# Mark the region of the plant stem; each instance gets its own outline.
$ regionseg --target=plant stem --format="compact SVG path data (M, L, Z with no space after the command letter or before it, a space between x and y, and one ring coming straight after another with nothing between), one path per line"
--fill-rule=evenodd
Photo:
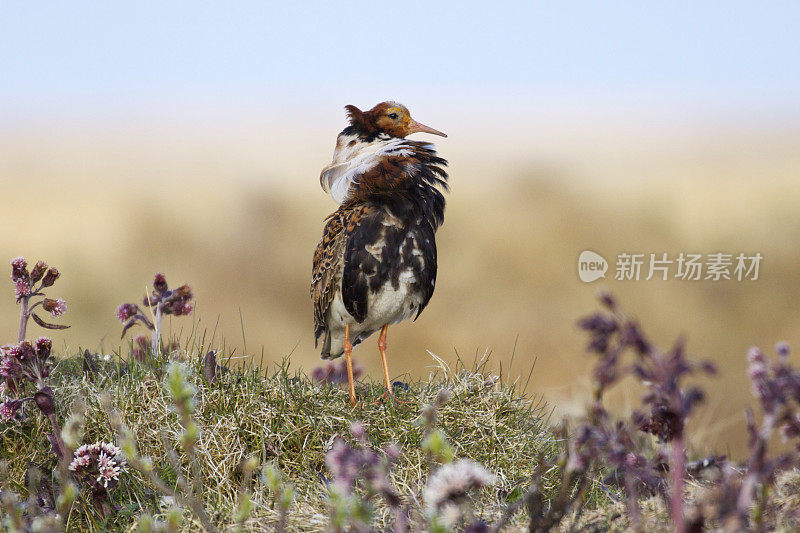
M68 451L66 445L61 436L61 430L55 414L52 414L47 417L50 421L53 428L53 435L55 442L57 448L59 449L60 459L67 457Z
M151 341L151 350L154 355L158 354L160 345L161 329L161 323L162 315L161 308L162 304L158 303L154 312L154 329Z
M670 472L672 480L672 491L670 503L670 512L673 523L675 533L685 533L685 519L683 505L683 495L685 468L685 456L683 444L683 435L681 430L671 443L670 456Z
M28 319L29 319L28 309L29 301L30 297L23 297L21 301L20 320L18 338L18 342L21 342L25 340Z

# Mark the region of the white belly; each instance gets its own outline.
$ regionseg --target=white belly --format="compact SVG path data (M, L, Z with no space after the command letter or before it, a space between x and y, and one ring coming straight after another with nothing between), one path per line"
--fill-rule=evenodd
M345 324L350 324L350 338L353 345L357 344L373 333L381 329L384 325L397 323L407 319L415 317L421 303L419 295L410 292L409 288L414 279L412 272L408 271L400 274L398 288L394 288L391 281L387 281L378 291L369 295L367 307L367 316L363 322L358 323L346 309L341 296L341 291L338 291L328 311L327 324L331 334L331 356L336 357L343 352L344 332Z

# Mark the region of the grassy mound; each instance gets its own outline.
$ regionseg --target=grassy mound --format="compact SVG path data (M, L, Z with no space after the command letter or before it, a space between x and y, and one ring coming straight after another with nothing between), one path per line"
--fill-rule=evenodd
M431 468L421 445L424 429L420 421L421 407L432 402L441 389L448 389L453 397L439 409L438 427L446 433L458 456L481 463L496 476L494 486L482 490L473 503L476 515L494 522L509 503L527 488L539 457L555 453L556 442L543 422L543 405L526 400L517 389L483 373L481 367L451 369L443 365L426 381L411 382L397 388L398 403L383 401L383 385L363 382L358 388L359 403L351 408L345 388L312 382L305 376L291 374L286 363L265 375L264 369L251 367L218 372L215 382L207 384L200 356L189 362L189 380L196 388L196 419L201 431L196 449L202 482L202 501L213 522L223 530L233 526L238 494L242 486L241 461L252 455L262 464L274 463L296 487L296 497L289 512L289 531L319 531L328 522L326 453L337 436L352 441L348 427L356 419L364 425L370 445L376 449L395 442L403 454L392 470L392 481L414 514L421 512L421 492ZM83 398L86 403L84 442L116 441L108 413L101 404L101 396L107 393L112 407L134 433L140 454L153 458L157 474L174 487L177 475L166 456L169 449L181 454L179 443L181 428L165 384L162 364L126 364L96 361L96 372L86 372L82 355L61 361L51 377L59 417L66 417L74 399ZM83 494L68 520L69 531L128 530L142 511L158 515L169 505L142 474L131 468L113 492L114 504L122 507L109 522L104 522ZM6 428L0 442L0 459L7 460L14 491L26 494L25 473L31 463L51 469L55 463L46 438L51 426L32 408L22 426ZM244 529L261 530L273 526L278 516L267 490L255 477L252 486L254 507ZM377 529L385 529L391 518L388 509L376 504ZM200 530L200 524L186 511L182 527L190 531ZM188 469L187 456L180 455L181 463Z

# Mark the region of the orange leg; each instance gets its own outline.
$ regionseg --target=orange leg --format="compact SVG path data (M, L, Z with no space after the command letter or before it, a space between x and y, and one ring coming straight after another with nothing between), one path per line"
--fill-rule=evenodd
M387 362L386 352L387 344L386 339L388 328L388 323L382 327L380 335L378 339L378 345L382 360L384 377L388 395L394 397L390 380Z
M349 324L345 324L345 337L343 345L344 351L345 353L348 378L350 401L353 407L355 407L356 399L354 384L352 365L352 353L353 347L349 338Z

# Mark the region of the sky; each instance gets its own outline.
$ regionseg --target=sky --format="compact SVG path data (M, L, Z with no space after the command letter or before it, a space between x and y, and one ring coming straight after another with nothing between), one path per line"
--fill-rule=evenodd
M8 1L0 13L0 110L8 117L31 117L46 113L91 109L117 110L189 105L228 106L259 104L267 108L302 105L312 109L391 98L407 101L431 100L458 109L473 102L522 106L539 104L568 106L593 101L726 105L744 109L800 109L800 3L723 1L687 2L418 2L147 2L36 2Z

